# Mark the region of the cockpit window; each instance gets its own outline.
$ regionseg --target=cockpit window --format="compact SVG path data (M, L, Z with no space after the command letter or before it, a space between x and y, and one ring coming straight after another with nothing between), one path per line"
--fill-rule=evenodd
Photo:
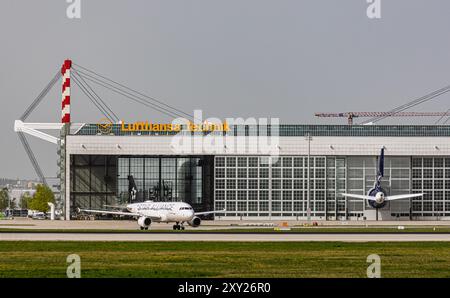
M180 207L180 210L193 210L193 208L191 207Z

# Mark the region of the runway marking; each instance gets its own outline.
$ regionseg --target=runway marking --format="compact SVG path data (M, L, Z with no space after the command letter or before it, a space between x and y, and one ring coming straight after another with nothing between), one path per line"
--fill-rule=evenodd
M450 234L291 234L266 234L256 233L252 234L210 233L131 233L127 234L121 233L0 233L0 241L123 241L127 242L132 241L195 241L203 242L206 241L222 241L231 242L235 241L242 242L300 242L315 241L324 242L328 241L333 242L395 242L450 241Z

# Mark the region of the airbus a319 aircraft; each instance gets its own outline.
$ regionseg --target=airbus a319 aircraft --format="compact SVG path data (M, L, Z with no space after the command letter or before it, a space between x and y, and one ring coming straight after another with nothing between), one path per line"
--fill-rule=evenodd
M186 223L193 227L198 227L201 223L201 219L197 216L221 212L225 210L218 211L196 212L193 209L188 203L182 202L160 202L146 201L139 203L134 203L126 205L126 211L95 210L83 209L79 209L80 212L103 214L107 214L129 216L136 217L138 218L137 222L141 230L148 230L152 222L161 222L166 223L173 222L177 223L173 226L173 230L184 230L183 224Z
M135 217L137 218L137 222L141 230L148 230L152 222L160 222L165 223L174 222L173 230L184 230L184 222L193 227L200 227L201 219L197 216L223 212L226 210L217 211L195 212L190 204L183 202L156 202L149 200L142 202L130 203L124 206L106 206L120 209L120 211L82 209L78 208L78 212L82 212L100 214L109 214L114 215ZM138 192L135 181L132 175L128 175L128 193L130 202L134 202L137 198L136 196Z
M346 197L356 198L357 199L367 200L370 206L376 209L376 218L378 221L378 209L382 208L390 201L403 199L423 196L423 193L415 194L407 194L387 196L386 192L381 186L381 181L384 175L384 148L382 148L378 161L377 171L377 175L376 180L373 187L368 191L367 195L349 194L345 193L341 194Z

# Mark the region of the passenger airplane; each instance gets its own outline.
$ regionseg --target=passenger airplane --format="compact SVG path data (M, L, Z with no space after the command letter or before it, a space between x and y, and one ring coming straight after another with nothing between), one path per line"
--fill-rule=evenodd
M148 229L152 222L164 222L166 223L173 222L177 223L173 226L173 230L184 230L183 224L186 223L193 227L198 227L201 223L201 219L197 216L221 212L225 210L218 211L198 212L194 212L193 208L188 203L182 202L162 202L144 201L146 202L127 204L126 207L126 211L95 210L83 209L78 209L79 212L119 215L138 217L137 222L141 230L148 230Z
M368 191L367 195L363 195L351 194L343 193L342 195L346 197L356 198L357 199L367 200L370 206L376 209L376 220L378 220L378 209L382 208L390 201L409 198L418 197L423 196L423 193L417 194L407 194L387 196L385 190L381 186L381 180L384 175L384 148L382 148L378 162L377 173L377 177L373 187Z

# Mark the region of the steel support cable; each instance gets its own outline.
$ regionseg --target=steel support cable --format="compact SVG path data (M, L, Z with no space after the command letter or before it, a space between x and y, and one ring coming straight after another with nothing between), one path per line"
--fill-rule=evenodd
M436 92L433 92L433 94L431 94L424 99L419 102L417 102L413 104L408 105L407 107L400 110L401 111L418 105L433 99L437 97L450 91L450 86L446 86L448 87L443 88Z
M432 99L449 91L450 91L450 86L448 86L432 92L415 100L402 105L393 109L389 111L390 115L378 116L372 118L363 122L362 123L362 124L372 122L376 122L386 118L400 112L415 106Z
M437 124L448 115L449 115L450 112L450 108L449 108L444 115L442 115L434 124L436 125ZM448 116L447 120L442 124L446 124L449 121L450 117L450 116Z
M175 118L180 117L184 118L185 117L172 113L174 112L161 110L160 108L155 107L155 105L151 103L144 101L138 97L129 93L125 93L126 91L121 90L107 83L100 82L96 79L91 78L85 76L84 78L87 80L92 82L105 88L121 95L138 103L148 107L166 115Z
M87 88L81 81L77 75L76 74L73 78L75 83L82 91L85 95L106 118L111 119L113 120L114 118L96 99L90 92Z
M61 76L61 74L59 70L56 74L50 81L46 86L33 101L31 105L28 107L19 119L24 122L26 119L30 114L39 104L42 100L48 93L55 84L59 79Z
M107 89L123 96L133 101L148 107L166 115L173 118L181 117L185 117L175 114L172 113L174 112L162 110L159 108L155 107L155 105L146 101L141 101L143 100L139 98L134 95L130 95L129 93L124 93L124 91L114 89L114 86L113 88L109 87L103 83L91 78L85 77L88 80Z
M390 111L387 113L391 113L391 115L387 115L383 116L375 117L364 122L362 123L376 122L384 119L395 114L423 103L433 99L441 95L450 91L450 86L446 87L438 90L424 96L412 102L405 104Z
M100 74L78 64L74 63L77 67L79 67L84 70L113 83L126 89L142 96L150 100L158 103L168 108L178 112L186 116L193 119L193 115L190 114L178 109L163 102L162 101L133 89L106 77Z
M377 122L386 118L394 115L405 110L413 107L423 103L450 91L450 85L449 87L434 92L422 97L420 101L416 101L413 103L409 103L409 104L398 107L388 112L391 115L387 115L375 117L365 121L363 123Z
M147 95L122 84L117 82L89 69L80 65L74 63L74 65L75 65L95 75L113 83L126 89L133 92L138 94L160 104L180 113L192 118L192 115L188 114L183 111L178 109L163 102L153 97Z
M105 117L109 119L113 119L113 118L98 102L89 92L85 86L77 79L77 75L73 75L72 77L75 83L82 91L88 98L97 108Z
M98 104L102 103L104 108L114 117L112 120L117 123L120 119L119 118L102 99L93 89L83 78L81 75L80 76L76 70L74 70L75 75L76 74L78 79L83 82L86 87L93 93L90 94L94 94L97 98L100 103Z
M395 108L395 109L392 110L396 110L404 108L415 104L420 103L425 100L426 100L431 96L433 96L442 92L443 92L449 88L450 88L450 85L445 87L434 91L419 98L407 103Z
M80 89L85 95L95 106L106 118L111 118L113 117L109 114L107 112L98 102L95 98L93 98L92 94L90 94L86 87L82 84L80 80L78 79L76 74L73 74L72 77L74 82Z
M399 110L405 108L419 104L425 101L429 100L430 97L436 96L446 92L450 87L450 85L445 87L434 91L419 98L407 103L393 109L391 110L394 111Z
M29 107L25 111L20 118L21 121L25 121L28 117L40 103L42 100L48 93L59 79L61 75L60 71L58 70L54 77L50 81L46 86L33 101ZM42 183L48 185L43 173L31 148L23 132L19 131L18 134L20 140L28 156L37 175Z
M151 102L145 99L118 87L111 84L106 81L81 71L78 71L80 75L84 76L84 78L102 86L110 90L120 94L129 98L132 97L138 100L138 102L148 107L150 107L160 112L175 118L180 117L184 118L186 117L176 112L166 108L162 107Z
M412 101L408 103L404 104L389 111L388 113L391 113L391 115L381 116L372 118L361 123L363 124L372 122L376 122L384 119L397 113L413 107L433 99L437 97L450 91L450 85L445 87L438 90L436 90L426 95Z
M35 171L42 183L47 184L46 180L40 167L39 166L35 156L23 132L18 132L18 135L21 142L26 152L29 157L33 167Z

